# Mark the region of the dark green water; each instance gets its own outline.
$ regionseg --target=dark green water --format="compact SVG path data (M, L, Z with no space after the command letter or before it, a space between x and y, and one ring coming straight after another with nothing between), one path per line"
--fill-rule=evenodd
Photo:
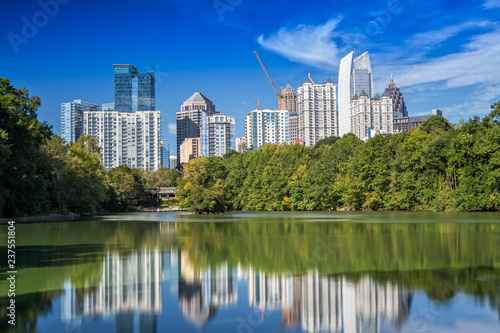
M141 213L111 216L75 222L16 224L16 327L7 323L8 288L7 277L7 225L0 226L0 244L3 258L0 286L0 332L338 332L500 332L500 213L424 213L332 212L328 213L239 213L211 216L200 216L170 213Z

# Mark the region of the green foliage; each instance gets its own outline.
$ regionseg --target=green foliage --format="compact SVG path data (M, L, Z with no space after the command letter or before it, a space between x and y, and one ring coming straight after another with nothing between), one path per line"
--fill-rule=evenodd
M137 210L140 201L144 196L144 192L146 188L144 184L144 180L142 174L142 170L131 168L125 165L121 165L110 170L106 174L107 184L109 185L108 192L108 202L106 206L110 211L132 211ZM150 178L157 178L153 176L150 176Z
M311 149L298 144L266 145L246 154L227 153L223 160L204 160L204 168L210 168L210 163L216 163L218 168L226 170L217 177L222 182L225 201L231 209L241 210L270 211L297 210L301 211L324 210L447 210L476 211L500 209L500 103L492 105L492 112L482 119L475 117L454 127L442 116L432 116L419 128L413 129L408 133L372 137L366 143L349 134L341 138L331 137L320 141ZM202 177L194 167L189 170L189 178ZM186 181L191 193L198 191L198 187Z
M47 211L48 205L44 180L40 175L40 167L43 162L44 158L39 149L40 143L50 136L51 132L50 127L45 123L38 122L36 112L40 104L40 99L35 96L30 96L27 89L17 89L13 87L8 79L0 78L0 186L0 215L11 216L41 213Z
M217 157L200 157L189 162L183 165L184 171L184 176L179 183L178 190L178 197L181 206L196 213L218 213L228 211L228 204L225 199L224 189L225 187L222 180L226 177L226 170L221 158Z
M331 136L324 139L320 140L314 145L314 149L316 149L324 145L332 146L330 145L332 145L340 139L340 138L335 136Z

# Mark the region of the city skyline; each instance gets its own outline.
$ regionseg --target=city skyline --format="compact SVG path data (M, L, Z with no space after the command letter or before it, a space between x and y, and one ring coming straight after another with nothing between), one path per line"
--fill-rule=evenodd
M245 115L256 107L260 97L263 108L277 108L277 98L252 52L257 49L271 73L284 85L288 82L295 90L309 71L313 77L332 77L335 85L340 59L353 50L358 54L368 50L373 69L374 93L382 94L392 73L405 97L409 115L425 114L436 108L443 110L443 116L455 123L475 115L484 116L500 95L500 61L496 55L498 51L500 5L497 0L477 1L459 4L443 1L422 4L414 1L388 3L381 1L342 2L336 3L321 1L314 6L285 6L283 2L264 2L221 1L193 4L189 1L171 0L122 3L111 1L106 3L47 0L40 5L37 1L3 4L1 10L3 20L0 63L4 64L0 75L10 78L14 85L24 87L43 100L38 117L53 126L56 133L60 133L60 104L77 99L106 103L113 100L112 64L124 63L136 66L140 72L154 71L156 75L156 110L162 110L163 138L175 143L175 113L181 103L195 91L201 91L217 103L219 111L235 117L237 138L244 135L243 123ZM119 23L133 11L135 15L147 17L149 24L128 26ZM189 52L193 38L198 42L197 49L209 49L211 52ZM104 23L92 27L90 21ZM75 16L87 18L83 20L74 20ZM99 31L105 31L101 40Z

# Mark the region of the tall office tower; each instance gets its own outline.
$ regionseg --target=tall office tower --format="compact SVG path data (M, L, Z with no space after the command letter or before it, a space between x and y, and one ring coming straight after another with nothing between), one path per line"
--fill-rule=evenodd
M235 143L235 148L236 152L241 153L245 153L249 150L247 150L247 146L246 137L242 137L240 138L236 138Z
M290 84L287 83L285 87L285 88L282 89L281 94L282 97L281 102L281 110L286 110L290 112L296 112L297 108L297 101L295 91Z
M298 113L296 112L290 112L289 115L289 143L293 144L299 140L299 120Z
M404 99L400 90L395 84L391 75L390 83L389 84L388 88L384 89L389 92L388 93L392 100L393 106L393 111L401 113L403 117L407 117L409 115L408 114Z
M157 170L160 166L161 160L160 140L161 136L160 111L139 111L135 113L129 113L114 111L88 111L84 113L84 133L96 137L101 148L102 161L106 170L122 165L126 165L132 168L136 168L151 171Z
M169 140L167 139L160 141L161 157L161 162L160 166L164 168L170 169L170 147Z
M115 111L124 112L131 112L155 110L155 72L139 73L136 67L126 64L114 64L114 104Z
M179 162L182 166L183 163L187 163L191 160L196 158L200 156L201 150L201 142L200 138L186 138L180 147L180 157Z
M377 93L376 98L370 98L363 89L359 97L355 94L351 102L351 130L359 139L366 140L376 134L384 134L393 133L393 120L401 115L401 113L394 113L392 100L387 90L383 94L380 98Z
M222 156L231 150L235 150L235 141L234 137L235 129L235 122L234 117L228 116L224 114L216 113L212 115L209 115L203 111L202 115L201 136L201 156Z
M366 52L353 60L354 52L351 52L342 59L340 63L338 85L338 134L340 137L350 132L351 132L351 112L350 103L352 98L355 94L359 96L364 89L369 98L373 96L373 85L372 72L368 52Z
M216 113L214 103L197 91L181 105L180 111L176 113L177 125L177 156L180 157L180 146L186 138L196 138L200 137L201 120L202 112L211 115Z
M84 111L99 110L99 104L79 99L77 99L72 102L65 103L61 103L61 137L67 142L76 142L83 133L83 115Z
M169 160L170 166L170 170L175 169L176 169L178 164L178 160L177 156L170 156Z
M297 90L297 107L299 122L299 139L303 141L304 145L308 147L312 147L318 141L325 138L338 135L336 100L336 87L331 78L321 84L315 84L309 74L305 82L301 83Z
M272 144L277 143L289 142L289 112L284 110L274 110L266 109L264 110L252 110L245 118L245 129L247 148L249 150L255 150L259 147L268 143Z

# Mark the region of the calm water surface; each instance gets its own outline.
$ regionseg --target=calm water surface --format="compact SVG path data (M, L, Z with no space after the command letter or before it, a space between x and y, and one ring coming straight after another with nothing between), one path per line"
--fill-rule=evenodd
M500 332L500 215L495 213L418 213L332 212L328 213L238 213L210 216L169 213L139 213L110 216L76 222L16 224L16 330L7 324L6 309L8 284L3 263L0 285L0 332L121 332L342 332L346 333L405 332ZM6 263L7 225L0 227L2 260Z

